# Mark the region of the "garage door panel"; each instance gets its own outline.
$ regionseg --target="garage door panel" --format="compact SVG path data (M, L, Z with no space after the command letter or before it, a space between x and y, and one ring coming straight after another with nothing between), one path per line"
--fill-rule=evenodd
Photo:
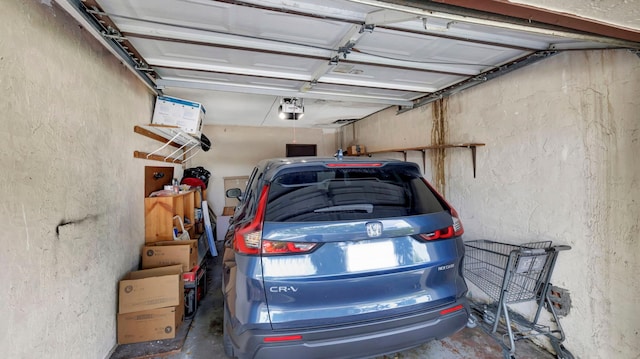
M422 94L420 92L404 91L376 88L370 88L354 86L337 85L325 83L318 83L307 92L316 93L356 94L360 95L393 99L406 100L411 100Z
M425 92L430 92L448 82L459 80L464 78L464 76L448 75L435 72L415 70L405 70L357 64L348 73L344 73L333 71L322 77L320 81L329 83L340 84L357 83L361 86L365 86L387 88L403 89L408 91Z
M288 78L307 79L315 68L322 65L325 61L300 57L263 53L257 53L240 50L163 41L143 39L131 39L135 47L146 54L146 58L150 65L167 66L171 64L177 67L187 68L208 69L214 71L251 74Z
M171 24L188 28L197 28L222 31L229 31L228 20L232 15L235 9L234 5L213 1L185 0L136 0L134 1L99 1L102 8L114 18L121 30L127 26L142 22L156 27L157 23ZM127 15L125 17L112 15Z
M299 80L288 80L272 78L264 78L231 74L200 71L196 71L177 69L159 68L158 72L161 78L176 80L183 79L195 81L214 83L230 84L242 86L257 86L270 87L295 91L301 88L305 83L305 81Z
M362 37L357 46L358 53L413 62L425 65L424 67L438 71L444 71L466 73L478 73L486 69L488 63L504 61L516 57L523 56L529 52L485 44L416 34L409 34L387 30L376 31L370 36Z

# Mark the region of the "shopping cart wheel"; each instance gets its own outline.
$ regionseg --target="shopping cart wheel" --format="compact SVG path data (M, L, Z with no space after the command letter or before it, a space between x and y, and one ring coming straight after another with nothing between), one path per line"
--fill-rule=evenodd
M493 324L495 320L495 313L492 312L488 310L485 310L483 313L483 319L486 324L493 325Z
M466 325L469 328L475 328L477 325L477 321L478 321L476 317L472 314L471 314L468 319L468 321Z
M506 350L503 350L503 355L504 359L516 359L515 355L508 350L504 349Z
M555 340L551 340L551 343L556 353L556 358L559 359L574 359L574 357L571 352L564 347L561 343Z

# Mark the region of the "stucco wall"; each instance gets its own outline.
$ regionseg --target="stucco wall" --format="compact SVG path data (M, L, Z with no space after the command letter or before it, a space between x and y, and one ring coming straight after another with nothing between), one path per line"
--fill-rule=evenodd
M224 177L249 176L257 163L263 159L275 157L286 157L286 144L294 143L301 144L317 144L317 156L332 156L336 150L336 131L332 129L288 128L205 125L203 131L213 144L212 150L196 156L193 160L191 166L203 166L211 172L207 194L208 199L215 213L220 215L224 206Z
M104 358L116 344L117 283L126 271L137 268L140 247L144 242L144 165L149 163L132 157L133 150L144 150L150 140L133 133L133 125L148 123L151 117L152 95L129 71L63 12L46 1L2 1L0 51L0 115L2 122L0 129L0 182L0 220L2 231L0 286L0 346L3 358Z
M576 356L584 358L633 358L640 352L640 323L634 307L640 294L640 285L633 276L640 271L640 245L637 239L640 217L640 166L636 160L640 147L640 59L629 51L619 50L563 53L453 96L447 100L447 139L450 143L483 142L487 146L478 148L477 179L473 178L469 150L447 149L446 166L446 195L461 215L467 240L482 238L518 243L536 240L552 240L556 244L568 244L574 248L561 254L553 278L553 284L570 290L573 303L570 314L561 320L567 335L566 345ZM431 110L416 109L417 115L395 116L392 110L354 124L354 129L345 128L345 139L352 130L357 141L371 148L393 148L418 145L413 141L421 132L430 132ZM428 135L422 145L430 144ZM472 286L472 295L478 294Z
M596 0L567 0L563 1L547 0L511 0L511 2L523 4L541 8L548 9L562 13L575 14L580 17L593 19L608 23L619 25L624 27L638 29L639 27L640 8L634 1Z

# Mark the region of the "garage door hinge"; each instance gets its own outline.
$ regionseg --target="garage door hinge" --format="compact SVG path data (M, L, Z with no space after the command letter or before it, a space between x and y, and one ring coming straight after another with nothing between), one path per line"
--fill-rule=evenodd
M351 52L355 45L356 45L354 41L349 41L343 46L338 48L338 54L342 54L344 58L345 59L346 59L348 54L351 53Z
M361 28L359 32L360 33L366 33L364 32L372 33L375 27L375 24L364 24Z
M88 8L87 7L86 12L93 15L103 16L107 16L108 15L104 12L99 10L95 7L94 7L91 9Z
M149 67L148 64L144 63L140 63L137 67L136 65L136 70L148 72L155 72L155 70Z
M106 38L116 40L114 41L122 42L127 40L127 38L122 36L123 35L115 34L108 34L110 33L103 32L102 35Z
M102 31L102 36L108 39L111 39L120 42L126 41L128 39L122 35L118 30L113 28L109 25L106 29L106 31Z

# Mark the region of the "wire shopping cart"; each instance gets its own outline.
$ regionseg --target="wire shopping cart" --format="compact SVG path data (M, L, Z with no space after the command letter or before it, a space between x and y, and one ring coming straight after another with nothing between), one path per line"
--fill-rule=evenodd
M496 302L488 305L472 305L472 324L477 323L503 347L503 354L506 359L515 358L515 341L543 334L549 338L558 358L572 359L573 355L562 345L565 337L552 301L549 295L551 277L559 251L572 249L567 245L553 246L551 241L535 242L519 245L510 244L486 240L465 241L464 276ZM530 320L509 310L508 305L535 300L538 305L534 319ZM539 324L541 309L545 306L551 313L557 328L553 329L546 325ZM506 343L506 336L510 338Z

